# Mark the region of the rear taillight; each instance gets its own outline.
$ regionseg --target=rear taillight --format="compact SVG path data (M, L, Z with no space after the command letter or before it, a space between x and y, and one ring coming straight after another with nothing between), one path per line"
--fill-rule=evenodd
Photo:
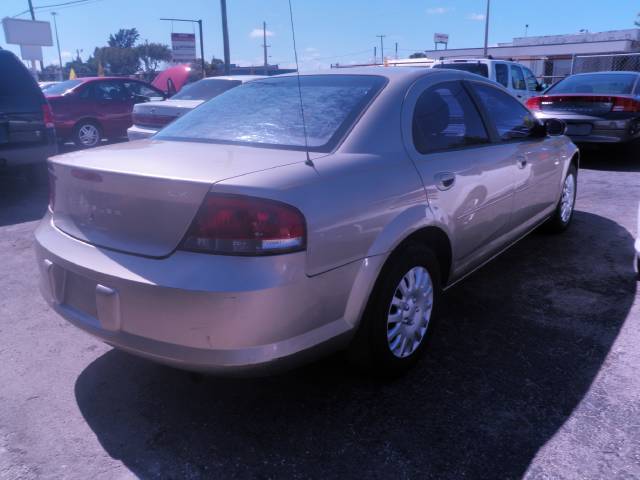
M287 253L304 250L306 246L306 227L305 218L299 210L292 206L276 201L246 196L209 193L206 197L181 244L180 249L201 252L231 255L265 255Z
M614 101L611 112L640 112L640 102L634 99L625 97L614 97Z
M542 97L531 97L526 101L526 105L530 110L535 111L540 111L541 107Z
M46 128L54 128L54 122L52 110L49 104L47 103L46 103L42 105L43 120Z

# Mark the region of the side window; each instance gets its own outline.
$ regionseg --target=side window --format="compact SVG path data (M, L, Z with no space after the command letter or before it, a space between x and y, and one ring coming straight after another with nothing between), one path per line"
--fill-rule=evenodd
M531 136L533 128L538 123L534 116L517 100L507 93L489 85L473 83L472 88L479 98L482 105L495 125L499 136L502 141L507 141L527 138Z
M537 80L531 70L523 67L522 69L524 73L526 84L527 90L534 92L537 91L538 84Z
M119 82L113 81L100 81L98 82L93 82L92 88L93 94L93 98L97 100L108 101L120 101L125 99L125 93L122 87Z
M162 99L163 97L159 92L148 86L144 84L139 82L124 82L124 86L131 96L136 95L145 97L149 99Z
M501 63L497 63L495 66L496 81L505 87L508 87L509 76L508 72L508 68L506 64Z
M511 65L512 87L517 90L526 90L526 86L523 74L521 68L515 65Z
M78 97L84 99L94 98L93 91L93 84L89 84L85 86L79 88L81 88L78 93Z
M490 141L481 117L475 106L461 83L453 81L439 84L424 91L417 100L414 112L412 129L414 144L417 151L424 154L436 151L486 143Z

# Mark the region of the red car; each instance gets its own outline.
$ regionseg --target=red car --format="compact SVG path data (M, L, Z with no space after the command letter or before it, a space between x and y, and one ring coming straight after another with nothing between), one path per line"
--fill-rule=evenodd
M166 99L165 93L147 83L129 78L109 77L87 77L65 81L50 87L44 92L52 109L57 138L62 141L73 141L77 146L86 148L98 145L102 138L112 138L125 137L128 129L132 124L132 112L134 104L155 100Z

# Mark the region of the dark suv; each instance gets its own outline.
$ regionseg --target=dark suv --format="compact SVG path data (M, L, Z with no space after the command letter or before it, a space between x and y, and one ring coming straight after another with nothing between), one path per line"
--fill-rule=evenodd
M31 170L45 163L47 158L57 153L57 145L52 114L50 107L37 83L25 66L13 53L5 50L0 50L0 168L7 168L26 167Z

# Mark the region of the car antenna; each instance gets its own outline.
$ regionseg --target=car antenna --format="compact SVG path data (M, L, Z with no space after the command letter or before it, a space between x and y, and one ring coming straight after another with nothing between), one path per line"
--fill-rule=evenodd
M310 166L314 166L309 154L309 149L307 132L302 95L300 76L296 43L291 0L288 0L293 44L294 53L296 68L296 72L301 114L305 146L306 159L305 163Z

